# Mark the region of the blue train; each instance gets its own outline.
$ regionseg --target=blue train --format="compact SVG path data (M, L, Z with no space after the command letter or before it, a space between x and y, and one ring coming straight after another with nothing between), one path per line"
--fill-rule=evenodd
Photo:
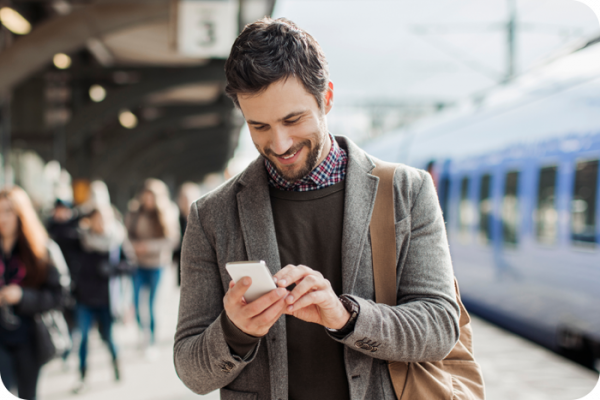
M470 311L512 331L576 360L591 368L600 368L600 220L599 168L600 152L600 37L492 91L478 101L407 129L391 133L363 146L372 154L387 161L400 162L430 170L434 178L445 219L454 266L465 305Z

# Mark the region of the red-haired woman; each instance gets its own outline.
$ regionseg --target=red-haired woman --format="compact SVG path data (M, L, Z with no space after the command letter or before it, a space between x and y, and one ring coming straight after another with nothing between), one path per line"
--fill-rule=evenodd
M180 231L177 206L170 200L168 188L165 183L157 179L147 179L133 209L126 217L126 224L130 240L136 254L138 266L133 278L134 288L134 301L138 323L143 334L145 330L140 315L139 294L142 287L147 287L149 291L149 315L150 345L155 345L155 327L154 300L163 267L172 264L173 252L179 243Z
M60 306L63 298L65 279L62 255L49 250L49 240L46 232L35 211L27 194L19 186L0 191L0 247L2 255L0 262L0 373L6 388L17 387L19 397L27 400L36 398L36 389L40 366L35 338L34 315ZM61 272L54 266L60 263Z

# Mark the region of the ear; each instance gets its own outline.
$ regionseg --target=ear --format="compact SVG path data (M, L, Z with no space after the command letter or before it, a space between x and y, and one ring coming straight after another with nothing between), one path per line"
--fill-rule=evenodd
M333 106L334 91L334 87L333 82L330 81L328 84L328 87L325 93L325 101L324 106L325 110L325 114L329 113L329 112Z

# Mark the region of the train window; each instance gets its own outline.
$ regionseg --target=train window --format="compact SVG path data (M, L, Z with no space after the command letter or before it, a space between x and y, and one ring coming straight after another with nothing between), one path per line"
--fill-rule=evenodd
M487 174L482 176L481 180L479 202L479 237L482 243L486 244L491 241L491 226L490 219L492 211L491 186L491 175Z
M505 187L502 208L502 224L503 240L505 244L511 245L515 245L518 243L518 239L517 235L519 226L519 214L518 193L517 193L519 177L519 172L514 171L506 174Z
M448 210L448 202L450 195L449 191L450 187L450 179L446 176L441 179L439 192L440 194L440 205L443 215L444 220L447 224L448 218L447 214Z
M592 161L579 162L576 167L574 191L571 206L571 218L572 238L574 242L595 243L596 198L598 170L598 160Z
M535 213L536 231L537 238L540 243L549 244L555 243L557 237L558 221L558 215L555 202L555 195L557 170L557 166L548 166L540 169L539 177L537 209Z
M460 237L462 241L467 241L469 236L469 231L472 221L472 207L471 203L469 199L469 178L465 177L461 180L460 193L460 198L458 214L459 224L459 229Z

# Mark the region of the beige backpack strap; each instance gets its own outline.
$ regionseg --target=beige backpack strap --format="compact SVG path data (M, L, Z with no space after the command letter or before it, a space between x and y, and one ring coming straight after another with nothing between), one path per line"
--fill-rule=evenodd
M388 362L390 376L397 398L403 400L421 398L440 398L440 396L427 396L426 393L445 393L453 390L455 400L476 400L485 398L483 379L480 368L473 358L472 343L472 334L468 315L461 302L457 283L455 278L456 297L461 309L460 323L461 329L460 339L446 359L452 360L447 366L444 362L424 363ZM376 166L371 174L380 177L370 227L376 302L393 306L397 305L396 270L396 243L393 180L396 165L375 159ZM451 375L451 381L445 381L444 376Z
M376 302L393 306L397 305L396 269L389 266L395 266L397 257L396 250L395 218L394 211L393 179L396 165L375 159L376 166L370 174L379 177L375 203L370 224L371 241Z

